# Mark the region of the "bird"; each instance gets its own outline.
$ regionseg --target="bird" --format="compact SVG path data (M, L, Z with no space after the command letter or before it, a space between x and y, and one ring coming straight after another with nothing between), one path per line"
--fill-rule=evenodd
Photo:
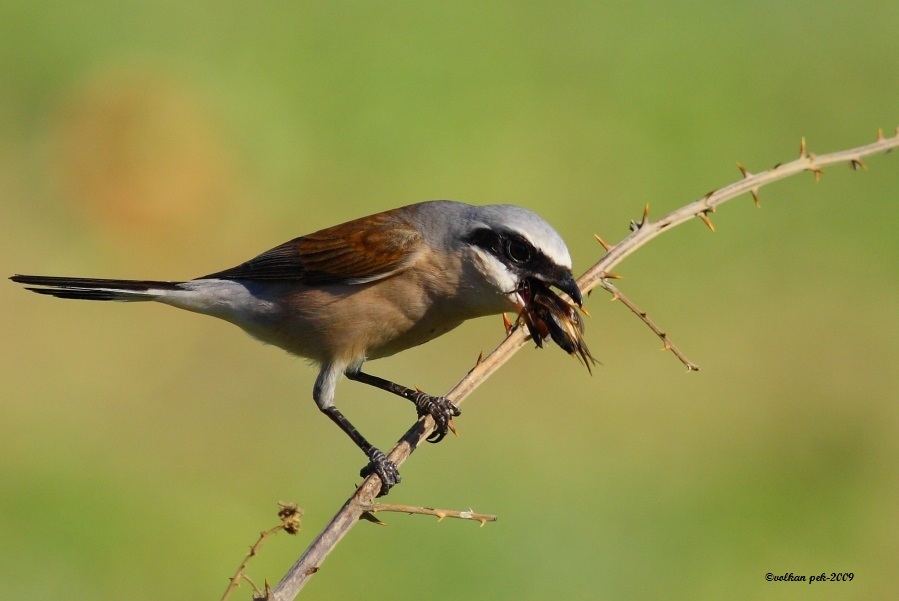
M573 276L570 253L560 234L540 216L524 207L506 204L475 205L449 200L431 200L376 213L292 239L230 269L183 281L166 281L14 275L10 279L39 294L66 299L137 302L151 301L226 320L259 340L311 361L320 368L311 394L316 404L364 453L369 461L360 473L363 477L375 473L381 481L380 497L402 480L396 465L357 430L335 405L336 387L342 377L378 388L412 401L419 416L430 415L436 424L428 442L440 442L461 412L451 400L406 387L361 370L366 361L390 356L437 338L472 318L526 309L530 288L555 286L580 307L584 298Z

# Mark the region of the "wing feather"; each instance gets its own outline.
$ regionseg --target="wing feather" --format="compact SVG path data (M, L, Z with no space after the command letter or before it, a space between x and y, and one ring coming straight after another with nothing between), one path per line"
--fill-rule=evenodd
M404 269L418 253L422 240L421 234L405 219L401 209L395 209L328 228L284 243L236 267L208 275L200 279L240 279L262 281L287 280L311 283L361 283L381 279Z

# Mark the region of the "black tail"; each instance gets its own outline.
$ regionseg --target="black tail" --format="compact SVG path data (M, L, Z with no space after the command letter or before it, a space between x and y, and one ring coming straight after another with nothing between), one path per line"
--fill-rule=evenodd
M105 279L18 275L11 276L12 281L27 285L26 289L41 294L49 295L61 298L72 299L108 301L149 301L159 296L152 291L177 290L179 282Z

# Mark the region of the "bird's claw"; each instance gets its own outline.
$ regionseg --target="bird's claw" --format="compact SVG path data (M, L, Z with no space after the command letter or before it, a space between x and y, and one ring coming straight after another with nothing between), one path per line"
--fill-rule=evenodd
M435 430L428 436L427 441L431 443L435 443L440 442L451 428L451 422L453 418L461 415L461 410L446 397L437 397L418 392L413 400L418 411L419 416L429 415L435 420Z
M381 488L378 497L386 496L391 488L401 482L401 477L395 463L387 458L385 454L374 447L369 454L370 463L363 468L360 472L360 476L365 478L373 474L377 475L381 481Z

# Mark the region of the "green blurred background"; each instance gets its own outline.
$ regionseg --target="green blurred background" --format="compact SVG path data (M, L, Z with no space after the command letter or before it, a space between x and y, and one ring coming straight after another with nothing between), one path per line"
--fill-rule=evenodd
M755 171L795 157L801 135L817 153L864 144L899 124L899 2L692 3L668 8L658 3L479 3L3 2L0 9L0 273L182 279L225 268L292 237L363 214L431 198L523 204L545 216L567 239L579 273L601 256L593 233L617 242L646 202L658 216L740 176L734 160ZM832 167L819 185L808 174L762 189L762 209L741 198L716 213L714 235L697 220L666 234L620 265L621 286L661 324L703 371L689 375L644 326L601 292L589 298L588 343L602 364L592 376L557 348L525 349L471 398L458 425L462 434L414 455L390 501L497 513L501 521L488 526L387 514L387 529L363 523L339 546L303 593L318 599L372 598L489 599L874 599L895 596L899 550L899 316L897 310L899 156L871 157L867 173ZM354 488L364 458L310 401L315 370L221 322L159 306L66 302L33 296L8 281L0 285L3 389L0 417L0 598L215 599L258 531L275 523L276 500L296 500L307 512L302 533L273 540L250 566L251 578L275 582ZM443 392L503 336L499 317L476 321L420 349L369 365L372 373ZM413 421L408 405L353 383L341 384L337 403L379 446L388 447ZM854 572L852 583L768 583L765 573Z

